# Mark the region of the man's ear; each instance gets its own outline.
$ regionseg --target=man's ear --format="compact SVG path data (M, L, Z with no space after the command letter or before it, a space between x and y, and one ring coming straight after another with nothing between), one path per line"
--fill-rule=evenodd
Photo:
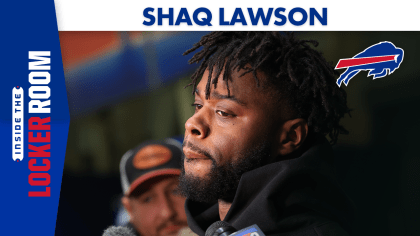
M278 154L284 156L292 153L300 147L304 142L308 134L308 126L306 120L300 118L289 120L282 125L279 131L279 143Z
M131 220L132 218L132 206L131 206L129 197L125 196L124 195L121 199L121 201L124 207L127 211L130 217Z

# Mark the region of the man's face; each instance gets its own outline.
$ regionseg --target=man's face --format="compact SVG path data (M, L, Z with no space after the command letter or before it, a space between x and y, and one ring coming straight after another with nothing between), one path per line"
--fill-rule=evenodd
M251 72L239 78L242 71L232 73L232 81L229 81L230 96L229 97L226 84L222 79L222 74L218 79L217 89L211 86L209 100L205 96L205 90L209 71L206 71L195 92L195 113L185 124L184 154L185 152L184 167L185 172L181 177L181 190L189 197L200 191L204 191L202 196L208 195L220 188L236 188L232 182L238 181L242 173L258 167L263 159L275 155L277 135L277 131L280 121L276 119L278 113L275 104L277 100L273 98L268 88L257 87L256 82ZM216 185L212 184L215 180L224 182L223 178L230 177L230 172L237 172L237 179ZM265 74L259 73L260 85ZM185 182L190 182L189 187L185 187ZM211 199L202 199L202 201L215 201ZM254 167L250 166L253 162L257 162ZM240 171L236 171L239 167Z
M177 193L178 180L178 176L166 176L164 177L157 177L144 183L140 186L141 194L135 197L125 197L124 205L129 213L130 217L130 221L141 235L152 236L156 236L177 235L179 230L188 225L184 208L185 198L181 196Z

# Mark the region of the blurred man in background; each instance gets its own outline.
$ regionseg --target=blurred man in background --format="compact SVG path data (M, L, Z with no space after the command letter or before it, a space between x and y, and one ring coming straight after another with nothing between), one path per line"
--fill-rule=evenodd
M181 159L183 154L182 152L181 143L174 139L167 139L163 141L151 141L145 142L133 149L128 151L121 159L120 166L121 181L124 195L121 202L127 211L130 218L129 222L127 226L137 233L137 235L148 236L184 235L188 232L186 215L184 209L185 198L178 194L177 190Z

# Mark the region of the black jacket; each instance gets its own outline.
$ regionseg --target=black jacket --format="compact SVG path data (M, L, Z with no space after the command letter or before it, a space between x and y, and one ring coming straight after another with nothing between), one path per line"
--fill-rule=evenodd
M256 223L267 236L317 236L348 235L353 217L353 205L340 188L335 178L333 162L333 151L325 137L318 136L307 142L308 147L302 155L296 158L281 161L266 165L243 174L231 206L224 220L239 230L252 225ZM217 204L206 204L192 201L187 199L185 207L189 226L194 232L201 236L212 223L220 221Z

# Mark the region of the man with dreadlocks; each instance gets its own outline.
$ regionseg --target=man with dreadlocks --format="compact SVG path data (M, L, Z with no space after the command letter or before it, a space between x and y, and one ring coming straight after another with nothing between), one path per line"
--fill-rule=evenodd
M282 34L274 32L214 32L205 36L191 49L183 54L188 54L203 46L191 59L190 63L203 62L192 77L195 113L185 124L184 161L180 181L180 191L187 196L186 209L189 227L201 236L212 223L222 220L239 230L254 224L258 225L266 235L347 235L352 215L352 204L340 189L334 176L332 144L336 143L339 133L348 133L338 122L349 110L346 104L346 93L335 84L336 76L332 66L326 62L322 55L308 44L318 45L316 41L299 40L292 34ZM329 134L330 142L324 137Z

